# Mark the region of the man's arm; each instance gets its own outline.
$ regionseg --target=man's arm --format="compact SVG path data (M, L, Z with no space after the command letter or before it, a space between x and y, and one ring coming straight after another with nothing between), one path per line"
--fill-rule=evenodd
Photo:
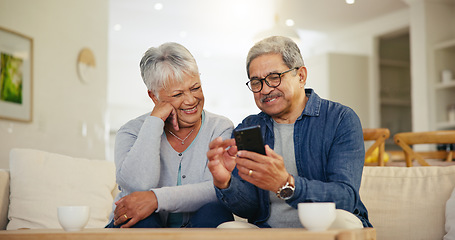
M353 212L357 203L360 199L359 194L360 185L364 162L364 146L362 128L358 117L353 110L349 109L342 112L338 125L333 128L335 132L327 152L322 155L327 159L321 159L326 162L323 169L326 180L312 180L301 176L299 177L295 176L295 195L287 202L296 209L298 203L307 201L330 202L335 202L337 207L348 211Z

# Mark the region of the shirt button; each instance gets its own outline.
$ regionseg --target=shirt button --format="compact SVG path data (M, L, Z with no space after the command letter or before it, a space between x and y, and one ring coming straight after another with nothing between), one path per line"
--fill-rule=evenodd
M182 175L182 178L186 178L186 175Z
M179 153L178 156L182 156L182 153Z

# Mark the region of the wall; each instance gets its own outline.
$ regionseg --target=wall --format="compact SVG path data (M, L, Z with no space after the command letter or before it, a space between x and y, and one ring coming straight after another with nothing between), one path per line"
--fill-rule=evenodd
M363 123L369 123L370 121L368 113L368 101L365 100L369 97L368 91L359 91L352 95L353 89L369 89L368 83L367 78L368 80L368 57L362 55L340 54L331 53L329 56L329 64L330 68L329 71L331 82L329 85L331 99L335 101L340 102L354 109Z
M378 59L378 37L408 28L410 23L409 14L409 10L405 9L370 21L360 23L351 27L334 32L328 33L325 39L319 41L311 47L306 56L309 69L308 77L308 81L315 90L322 93L321 96L338 101L345 104L349 103L361 118L363 127L368 128L379 127L380 123L379 112L379 77L378 68L379 64ZM333 80L331 75L323 72L330 68L327 66L323 67L318 64L328 64L331 62L322 60L328 57L332 54L340 54L365 56L367 63L362 64L361 66L368 69L363 73L366 77L361 85L355 85L359 83L359 79L348 79L344 86L360 86L349 88L349 92L346 88L333 88L329 86L332 81L336 81L336 75ZM355 103L358 99L362 99L362 103ZM358 96L354 102L352 96Z
M108 0L88 0L68 1L54 0L0 0L0 26L19 32L32 38L34 42L33 63L33 120L30 124L5 120L0 120L0 168L9 168L8 157L11 148L32 148L80 157L105 159L107 133L106 128L107 84ZM80 81L76 71L76 61L80 50L85 47L90 48L95 55L96 67L93 73L94 80L87 84Z
M368 91L356 91L359 89L368 89L368 57L361 55L357 55L337 53L329 53L311 58L306 61L306 65L308 70L308 74L307 87L313 88L320 97L329 99L336 102L339 102L353 109L358 115L363 125L370 122L368 111ZM354 94L351 92L357 92Z

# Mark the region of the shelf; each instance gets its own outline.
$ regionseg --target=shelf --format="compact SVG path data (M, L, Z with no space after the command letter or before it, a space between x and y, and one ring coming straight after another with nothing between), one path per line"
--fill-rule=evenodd
M455 122L440 122L436 124L438 129L443 130L455 129Z
M410 107L411 105L411 101L409 100L396 99L392 99L388 98L390 99L381 99L380 101L381 105L395 106L406 107Z
M441 82L436 84L435 88L438 89L444 89L451 88L455 88L455 80L450 81L452 82L447 82L441 83Z
M455 122L451 122L447 121L447 107L450 105L455 103L455 79L443 82L441 80L442 76L441 75L442 71L447 69L453 72L455 71L455 38L433 45L433 68L432 72L434 84L434 92L433 93L434 99L433 111L435 123L434 127L439 130L451 130L455 129Z
M380 64L381 66L398 67L410 67L410 62L408 61L397 60L391 59L380 59Z
M451 48L451 47L455 48L455 39L451 39L451 40L446 41L436 44L433 49L435 50L439 50L447 48Z

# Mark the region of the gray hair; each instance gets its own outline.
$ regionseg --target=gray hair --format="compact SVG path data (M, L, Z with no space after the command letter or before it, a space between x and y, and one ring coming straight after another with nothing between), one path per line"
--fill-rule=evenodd
M184 47L177 43L169 42L163 44L156 48L154 47L149 48L144 54L140 62L141 76L148 90L152 92L154 95L158 96L158 92L163 88L166 88L170 81L175 81L178 83L183 83L184 79L183 80L184 75L198 75L199 73L196 62L192 54Z
M251 61L258 57L262 55L269 54L280 54L282 57L284 62L288 68L300 67L305 65L300 51L297 45L294 41L287 37L279 36L273 36L264 39L256 43L250 50L247 56L247 62L246 67L248 78L250 78L249 68Z

